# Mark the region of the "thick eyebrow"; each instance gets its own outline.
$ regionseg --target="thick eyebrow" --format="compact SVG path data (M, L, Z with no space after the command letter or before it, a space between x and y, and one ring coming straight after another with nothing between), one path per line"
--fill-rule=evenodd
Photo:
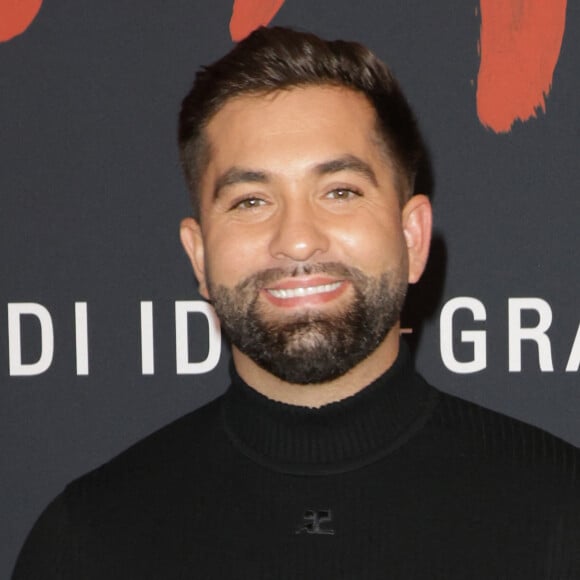
M215 185L213 195L214 202L220 195L222 190L229 186L244 183L266 183L270 182L270 178L268 174L262 171L242 168L233 166L229 169L218 178Z
M346 155L339 158L324 162L316 166L314 170L318 175L324 175L336 173L342 171L352 171L361 175L369 181L376 187L378 187L378 182L375 173L370 165L361 159L353 155Z
M312 171L319 176L337 173L343 171L351 171L359 174L368 180L376 187L378 187L378 182L375 173L370 165L361 159L353 155L348 154L338 158L326 161L316 165ZM258 183L263 184L271 182L271 176L265 171L251 169L233 166L220 176L216 181L213 193L213 201L218 199L223 189L229 186L245 183Z

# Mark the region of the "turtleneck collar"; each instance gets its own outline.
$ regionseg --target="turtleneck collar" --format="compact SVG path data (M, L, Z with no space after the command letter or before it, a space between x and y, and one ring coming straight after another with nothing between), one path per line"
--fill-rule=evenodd
M407 347L403 343L396 361L386 373L356 394L345 399L316 408L301 407L278 402L269 399L244 383L238 375L234 374L232 384L224 398L223 411L224 426L234 445L249 458L276 471L299 474L329 474L349 471L371 463L383 457L403 443L429 418L436 399L436 391L430 387L415 373Z

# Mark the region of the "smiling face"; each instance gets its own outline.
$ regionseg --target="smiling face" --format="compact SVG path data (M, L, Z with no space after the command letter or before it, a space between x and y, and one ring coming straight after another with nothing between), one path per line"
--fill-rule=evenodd
M346 89L318 86L232 99L211 119L205 131L211 152L201 187L201 226L189 217L182 224L182 242L192 262L203 296L212 300L224 328L232 341L236 369L249 384L275 379L288 383L333 383L346 376L357 384L356 375L367 384L390 366L398 350L398 318L407 282L417 281L426 260L430 225L430 208L427 198L415 195L401 211L400 198L395 188L395 172L375 132L375 113L364 96Z

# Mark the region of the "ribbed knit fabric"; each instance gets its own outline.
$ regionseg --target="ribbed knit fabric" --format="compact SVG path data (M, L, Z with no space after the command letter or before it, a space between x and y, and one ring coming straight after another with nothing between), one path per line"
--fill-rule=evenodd
M140 442L104 466L71 484L40 517L20 556L13 580L188 579L286 580L295 579L522 579L563 580L580 579L580 498L577 475L579 450L541 430L434 390L414 372L406 348L388 373L353 397L314 410L269 401L235 377L227 393L209 405L177 421Z
M232 385L223 405L224 425L231 439L240 451L252 459L269 467L286 473L310 475L339 473L358 468L378 460L400 445L422 426L429 417L437 400L437 393L422 381L413 380L415 376L406 351L386 374L357 394L344 400L315 409L283 404L267 399L245 384L238 376L234 376Z

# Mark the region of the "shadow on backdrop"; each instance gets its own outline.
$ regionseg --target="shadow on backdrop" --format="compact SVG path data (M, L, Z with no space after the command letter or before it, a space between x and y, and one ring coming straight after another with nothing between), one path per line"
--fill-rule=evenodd
M429 320L437 313L442 300L447 263L447 248L442 233L435 230L432 238L429 258L423 275L418 283L409 286L407 297L401 318L402 328L412 328L412 333L404 336L414 357L420 344L424 322ZM430 156L428 151L427 156L423 158L420 164L413 193L422 193L428 196L433 203L435 193L435 180Z

